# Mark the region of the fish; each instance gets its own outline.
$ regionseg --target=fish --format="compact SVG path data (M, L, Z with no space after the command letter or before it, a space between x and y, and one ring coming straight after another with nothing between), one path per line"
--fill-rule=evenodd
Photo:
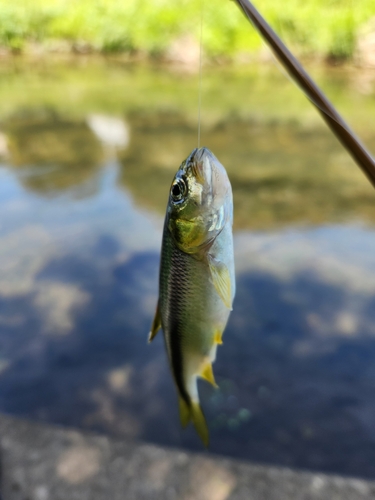
M149 335L149 343L154 339L158 331L162 328L169 363L178 394L180 419L183 429L192 422L204 445L208 448L209 436L207 423L199 401L197 378L203 378L217 388L212 367L216 357L217 346L222 344L222 338L232 307L235 291L235 278L232 229L233 223L233 201L231 185L225 168L207 147L195 148L182 163L174 177L170 189L163 231L159 279L159 295L155 315Z

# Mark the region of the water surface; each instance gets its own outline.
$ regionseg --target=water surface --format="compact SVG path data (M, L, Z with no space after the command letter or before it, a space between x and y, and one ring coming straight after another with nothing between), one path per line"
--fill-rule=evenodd
M178 165L196 145L196 76L161 68L124 66L117 63L37 64L19 61L1 68L0 207L0 409L9 413L177 447L202 450L194 430L180 431L175 389L169 373L161 334L148 346L147 337L157 298L157 279L162 225L169 185ZM301 94L274 67L208 70L204 80L202 142L212 149L228 170L234 190L237 294L228 327L214 367L219 391L200 383L201 398L211 432L211 452L255 461L375 478L375 220L374 191ZM315 69L317 77L363 139L371 146L375 133L368 125L374 120L375 75L346 71L326 72Z

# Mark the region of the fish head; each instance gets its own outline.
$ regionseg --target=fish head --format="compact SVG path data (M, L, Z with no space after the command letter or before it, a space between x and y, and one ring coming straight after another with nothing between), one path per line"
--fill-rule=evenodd
M231 185L225 169L209 149L203 147L194 150L181 165L173 180L170 191L167 213L168 228L177 246L184 252L193 254L201 250L208 249L227 223L232 224L233 213Z

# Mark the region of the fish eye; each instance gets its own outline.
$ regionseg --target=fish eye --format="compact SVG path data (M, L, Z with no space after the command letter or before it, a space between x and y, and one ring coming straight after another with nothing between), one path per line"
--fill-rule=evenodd
M180 178L178 179L177 179L173 182L171 190L171 194L173 201L177 202L183 200L184 197L186 193L186 184L184 180Z

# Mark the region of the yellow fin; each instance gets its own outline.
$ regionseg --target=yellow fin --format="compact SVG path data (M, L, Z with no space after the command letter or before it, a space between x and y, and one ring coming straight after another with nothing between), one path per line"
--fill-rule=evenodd
M179 397L179 407L180 421L183 428L187 426L191 419L191 410L185 400L180 396Z
M154 338L161 327L161 318L159 310L159 305L158 303L156 310L154 318L149 335L149 337L148 341L151 342Z
M222 333L220 330L216 330L215 332L214 339L214 343L219 345L223 344L222 337Z
M209 362L204 365L202 370L200 374L200 376L211 384L216 388L218 387L218 386L215 381L213 371L212 366L213 365Z
M195 428L205 447L207 448L209 443L209 434L207 424L199 403L193 401L191 408L191 417Z
M226 307L232 310L231 285L231 280L229 271L226 265L220 261L208 254L208 261L212 279L213 284L217 292L223 301Z

